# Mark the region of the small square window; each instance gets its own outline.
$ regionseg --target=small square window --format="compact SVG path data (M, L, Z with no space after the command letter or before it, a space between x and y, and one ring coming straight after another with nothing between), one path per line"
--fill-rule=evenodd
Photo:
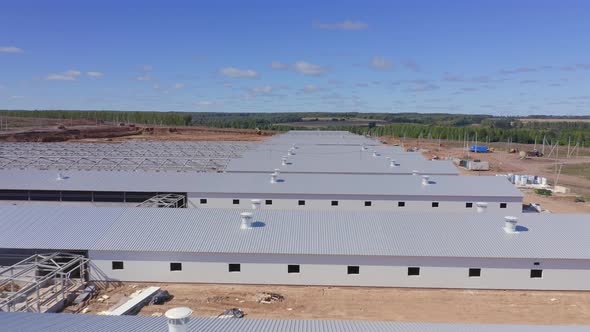
M507 208L507 203L500 203L500 208L504 209Z
M365 201L364 204L364 206L368 207L372 206L372 202L370 201Z
M470 268L469 271L469 277L480 277L481 275L481 269L479 268Z
M304 206L305 204L305 200L299 200L298 203L299 206Z
M432 202L432 207L435 208L439 207L439 202Z
M398 202L398 207L405 207L405 202L400 202L402 201Z
M124 268L124 262L120 261L113 261L112 264L112 270L123 270Z
M331 206L338 206L339 204L339 202L337 201L331 201Z
M288 265L288 273L292 273L296 274L300 273L300 265Z
M472 208L473 207L473 203L469 202L467 203L466 203L465 207L468 208Z
M408 276L419 276L420 274L420 267L408 267Z
M170 263L170 271L182 271L182 263L177 262L174 262Z
M265 200L265 204L268 205L272 205L273 201L272 203L272 200Z
M241 264L229 264L228 267L228 271L231 272L240 272L241 270Z
M232 203L235 205L239 205L240 204L240 200L238 199L233 199Z
M347 274L352 275L358 275L360 272L360 267L358 266L348 266L347 269Z
M200 199L200 204L207 204L207 199Z
M530 278L542 278L543 270L539 269L532 269L530 272Z

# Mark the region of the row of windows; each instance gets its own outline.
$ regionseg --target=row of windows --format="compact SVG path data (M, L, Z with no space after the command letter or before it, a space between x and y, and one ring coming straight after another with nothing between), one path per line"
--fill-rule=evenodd
M304 200L298 200L298 206L306 206L306 201ZM372 206L372 201L364 201L364 206L368 207ZM466 208L472 208L474 203L468 202L464 204ZM331 206L336 206L340 205L338 200L331 201ZM435 208L439 207L440 203L438 202L432 202L431 207ZM398 207L405 207L405 203L406 202L402 201L397 202ZM239 199L233 199L233 204L237 205L241 204ZM265 205L272 205L274 201L270 200L265 200ZM207 204L208 200L206 199L200 199L200 204ZM507 208L507 203L500 203L500 208Z
M482 269L480 268L468 268L468 276L471 278L481 277ZM228 266L228 272L236 273L241 272L241 264L235 263L230 263ZM420 276L420 267L407 267L407 276ZM287 273L292 274L298 274L301 270L300 265L287 265ZM347 275L356 275L360 274L360 266L347 266ZM542 278L543 270L541 269L530 269L530 278ZM120 270L124 269L124 262L120 261L112 261L112 270ZM178 262L172 262L170 265L170 271L182 271L182 263Z

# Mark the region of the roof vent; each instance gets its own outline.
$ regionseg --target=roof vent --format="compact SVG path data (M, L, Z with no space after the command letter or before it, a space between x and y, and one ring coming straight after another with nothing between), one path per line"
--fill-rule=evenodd
M505 216L505 222L504 231L507 233L517 233L516 227L518 219L517 217L511 216Z
M282 166L286 166L287 164L287 156L283 156L281 159L281 164Z
M422 178L422 185L429 185L430 183L430 176L426 175L423 175Z
M276 173L272 173L271 175L270 182L271 183L273 184L277 182L277 175Z
M395 160L391 160L390 163L390 167L395 167L399 166L396 162Z
M289 149L288 151L288 155L290 156L294 155L294 150L293 149Z
M296 144L292 144L292 149L298 149L297 145Z
M65 179L64 175L62 173L58 173L56 180L59 180L60 181Z
M252 215L254 215L250 212L244 212L240 214L241 218L241 223L240 228L243 229L248 229L252 228Z
M367 148L364 144L362 145L361 146L361 151L366 151L367 149Z
M255 210L260 209L261 205L261 200L259 199L252 199L251 202L251 206L253 210Z
M376 151L373 151L373 157L378 157L379 155L380 154Z
M417 170L412 170L412 175L419 175L419 171Z
M274 172L277 176L278 175L280 174L280 169L276 168L275 167Z
M488 203L482 202L476 202L476 207L477 213L482 213L486 212L488 205Z
M177 307L166 311L165 315L168 320L168 328L169 332L184 332L188 331L188 323L190 319L190 316L193 312L190 308L186 307Z

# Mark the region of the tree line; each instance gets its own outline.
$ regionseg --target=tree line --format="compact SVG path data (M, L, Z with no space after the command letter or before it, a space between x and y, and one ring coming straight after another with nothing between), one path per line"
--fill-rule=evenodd
M107 122L120 123L131 123L161 125L173 125L177 126L188 125L192 124L192 117L191 113L177 112L139 112L117 111L87 111L65 110L0 110L0 116L35 118L70 119L94 119Z

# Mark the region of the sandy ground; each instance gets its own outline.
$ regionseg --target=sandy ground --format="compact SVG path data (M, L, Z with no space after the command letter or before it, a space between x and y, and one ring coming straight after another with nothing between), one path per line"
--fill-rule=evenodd
M108 309L125 295L147 286L159 286L169 291L175 297L165 305L145 306L139 315L158 315L173 307L188 306L193 309L195 316L215 317L228 308L241 308L246 314L246 318L305 319L336 319L429 322L530 324L590 324L590 292L532 291L424 289L396 288L293 286L196 284L195 284L125 284L119 287L103 293L110 296L108 303L99 303L95 300L89 305L90 313L96 313ZM256 303L256 292L273 292L284 296L284 301L268 304Z

